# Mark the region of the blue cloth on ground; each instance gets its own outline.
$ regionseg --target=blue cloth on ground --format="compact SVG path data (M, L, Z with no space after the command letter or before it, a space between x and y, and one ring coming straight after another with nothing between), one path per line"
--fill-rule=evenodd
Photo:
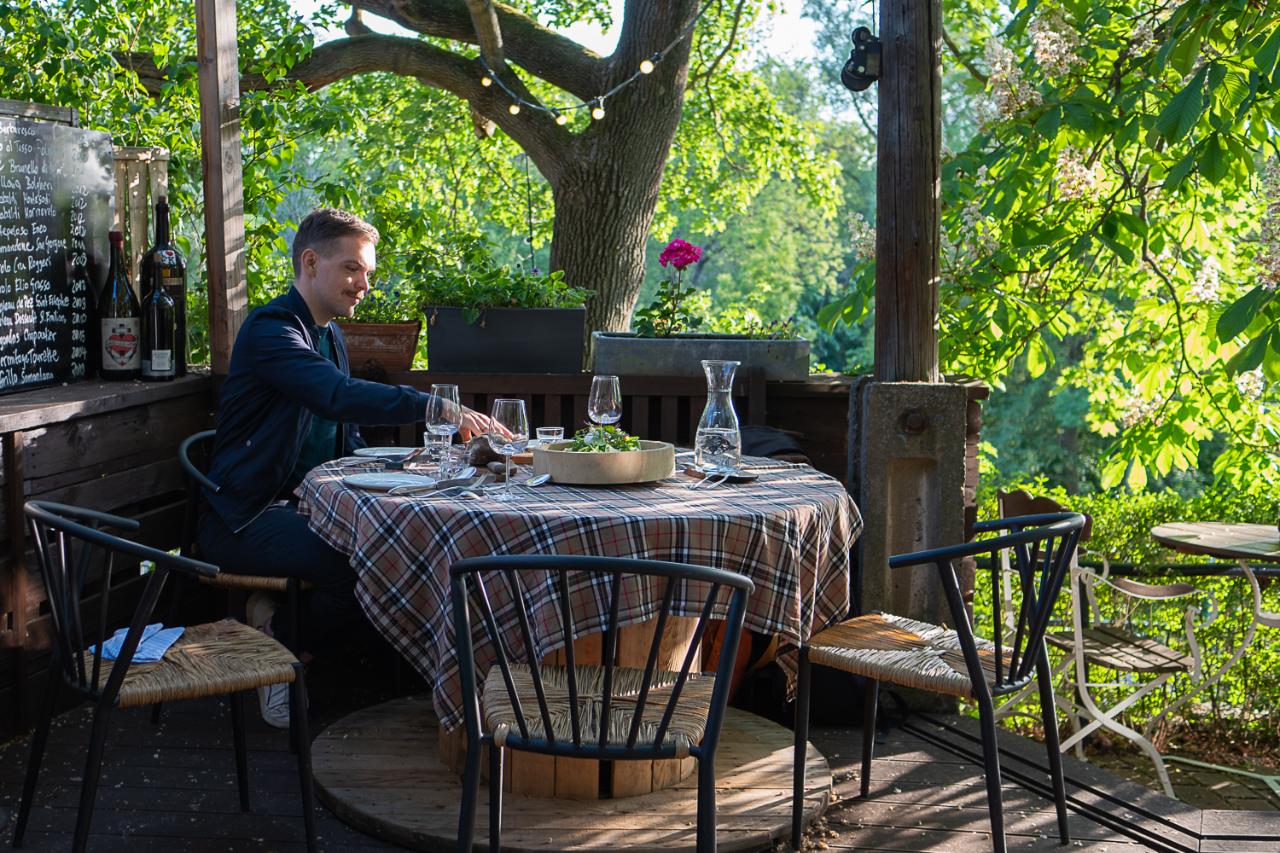
M170 646L180 638L185 629L181 627L177 627L165 629L161 623L153 623L144 627L141 641L132 659L132 663L158 663ZM108 660L115 660L119 655L128 632L128 627L117 630L103 645L102 657ZM90 652L94 651L94 647L90 646Z

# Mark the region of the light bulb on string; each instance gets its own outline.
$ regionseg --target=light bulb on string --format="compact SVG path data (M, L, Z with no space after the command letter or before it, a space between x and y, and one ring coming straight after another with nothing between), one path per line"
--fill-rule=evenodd
M508 106L508 111L512 116L516 115L520 113L520 107L518 103L513 103Z
M480 82L483 87L487 88L492 86L493 81L491 77L486 75L481 78Z
M558 125L565 125L568 121L568 117L558 109L552 109L554 116L555 123Z
M595 120L600 120L604 118L606 113L605 112L602 99L597 99L592 102L591 117Z
M651 74L655 67L654 62L650 59L645 59L639 64L639 69L642 74Z

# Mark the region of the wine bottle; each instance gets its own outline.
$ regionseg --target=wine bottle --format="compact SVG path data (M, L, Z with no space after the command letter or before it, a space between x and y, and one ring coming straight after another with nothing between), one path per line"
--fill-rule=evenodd
M174 302L167 289L159 279L159 270L155 269L155 277L142 306L142 343L141 378L146 381L167 381L175 379L176 315Z
M127 380L139 377L141 362L141 309L128 277L123 256L123 234L117 230L109 233L111 249L108 279L99 300L98 313L101 347L101 378L109 380Z
M161 196L155 206L155 243L144 255L141 262L143 297L144 304L150 295L150 290L158 284L167 292L173 302L175 319L174 376L186 375L186 307L185 262L170 238L170 216L167 198Z

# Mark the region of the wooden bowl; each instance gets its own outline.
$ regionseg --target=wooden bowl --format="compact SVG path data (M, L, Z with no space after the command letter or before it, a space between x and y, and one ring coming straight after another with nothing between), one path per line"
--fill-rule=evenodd
M533 449L533 465L535 474L549 474L555 483L579 485L614 485L651 482L668 478L674 474L674 447L671 443L641 440L639 450L606 453L569 451L572 442L556 442Z

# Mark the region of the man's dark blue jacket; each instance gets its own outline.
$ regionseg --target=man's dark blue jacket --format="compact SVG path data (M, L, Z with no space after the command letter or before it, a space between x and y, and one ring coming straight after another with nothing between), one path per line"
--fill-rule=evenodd
M423 418L428 395L406 386L395 386L351 378L345 342L337 323L330 323L337 365L317 351L318 327L299 291L294 288L251 313L237 335L227 377L221 389L217 430L209 477L222 488L217 494L205 493L210 505L234 532L242 529L276 499L289 480L315 416L339 423L339 442L343 455L365 445L357 425L410 423Z

